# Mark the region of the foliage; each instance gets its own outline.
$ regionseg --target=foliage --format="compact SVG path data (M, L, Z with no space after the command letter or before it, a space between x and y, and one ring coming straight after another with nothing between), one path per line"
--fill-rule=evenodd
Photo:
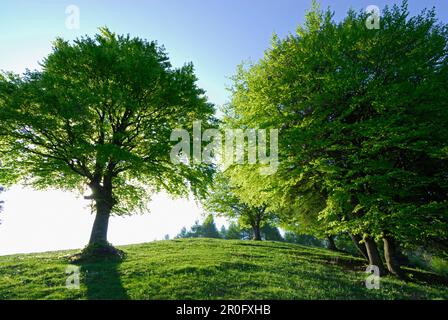
M360 254L358 249L355 245L353 241L348 234L344 233L341 233L334 238L335 243L337 248L345 252L347 252L353 255L359 256L359 254ZM381 246L377 249L381 250Z
M446 198L448 190L448 137L446 88L448 84L447 26L437 22L434 11L425 11L411 18L405 1L401 6L386 7L381 16L381 29L369 30L365 25L367 14L350 11L343 21L335 23L331 11L322 11L316 6L309 12L305 23L284 39L273 37L272 46L258 63L239 67L234 79L232 103L227 107L226 123L241 127L278 128L280 165L276 174L266 177L259 174L256 165L235 166L229 169L232 182L255 203L267 203L274 212L284 213L286 223L303 226L305 221L317 233L337 234L348 231L358 234L368 234L377 238L389 234L406 247L423 245L440 252L447 251L448 202Z
M201 231L202 237L207 238L220 238L221 236L215 224L213 216L211 214L207 216L202 225L202 229Z
M220 231L218 231L214 222L213 215L209 214L201 225L198 220L188 231L184 226L176 237L177 239L184 238L215 238L239 240L248 240L252 238L252 231L250 228L244 227L234 221L230 222L228 229L223 225ZM266 224L260 228L261 235L263 240L276 241L283 241L283 239L278 228L269 224Z
M267 205L260 204L257 206L247 202L245 198L243 198L238 195L239 189L238 187L234 187L224 173L220 172L214 176L215 177L209 193L206 198L202 199L202 202L206 211L221 216L231 219L236 219L239 225L243 228L254 228L256 227L261 228L265 225L276 221L276 215L266 209Z
M175 238L177 239L182 238L189 238L189 232L188 232L186 227L183 227L180 232ZM198 223L197 221L196 223Z
M42 71L28 71L22 76L6 73L0 76L0 145L1 161L0 182L10 184L19 181L40 188L54 187L85 192L88 186L92 189L94 199L101 199L95 192L112 183L112 212L116 214L129 214L144 208L151 192L163 189L174 195L203 194L211 177L213 167L203 164L173 164L170 160L170 151L173 144L170 140L172 130L180 127L191 129L193 120L203 120L203 127L213 123L213 106L207 102L203 90L197 87L192 63L179 68L173 68L164 49L153 42L114 34L104 27L93 38L85 36L70 43L58 38L53 45L53 52L42 62Z
M208 215L201 225L197 220L188 232L184 226L176 238L221 238L222 236L218 230L214 221L213 215Z
M263 239L269 241L282 241L284 240L278 228L277 227L270 224L265 224L261 229L262 240Z
M225 239L243 240L244 239L242 233L242 231L240 225L232 221L232 223L231 221L227 230L226 229Z
M436 256L433 256L431 260L431 267L433 271L446 277L448 277L448 261L445 259L440 258Z
M290 243L299 244L307 246L322 247L324 247L323 242L311 235L301 234L297 234L293 232L289 231L286 231L284 237L284 241Z

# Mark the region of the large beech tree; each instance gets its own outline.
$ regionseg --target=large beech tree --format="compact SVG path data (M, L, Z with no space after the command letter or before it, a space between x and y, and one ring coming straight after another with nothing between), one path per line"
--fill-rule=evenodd
M211 177L212 167L202 164L171 163L170 150L174 142L170 142L170 133L177 128L191 128L193 120L201 120L206 124L213 120L214 107L206 101L203 90L197 87L192 64L187 64L180 68L172 68L164 49L153 42L127 36L119 36L104 28L94 37L83 37L71 43L58 38L54 43L53 51L43 62L41 71L28 72L22 76L3 74L0 79L0 146L2 170L0 176L6 183L23 182L38 188L53 187L80 191L93 201L96 213L89 244L107 244L108 221L111 214L130 214L143 209L151 193L163 189L174 195L201 194Z

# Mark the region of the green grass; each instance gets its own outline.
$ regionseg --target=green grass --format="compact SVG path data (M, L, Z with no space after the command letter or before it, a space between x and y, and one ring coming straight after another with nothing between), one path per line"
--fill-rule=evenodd
M380 290L370 290L365 287L365 266L362 260L351 256L322 249L276 242L261 242L202 239L182 239L119 247L128 254L123 262L106 262L81 265L80 290L69 290L65 287L68 258L75 251L65 251L0 257L0 299L448 299L448 286L433 274L417 270L407 269L414 280L406 283L392 277L382 277Z

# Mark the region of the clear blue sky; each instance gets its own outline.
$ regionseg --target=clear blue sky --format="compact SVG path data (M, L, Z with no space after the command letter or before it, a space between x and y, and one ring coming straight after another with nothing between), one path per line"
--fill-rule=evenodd
M258 60L269 45L273 31L282 36L294 31L299 23L303 22L305 13L311 4L311 0L150 0L143 1L105 0L60 1L52 0L0 0L0 69L21 73L27 68L33 69L38 67L37 63L50 53L52 41L58 36L71 40L86 34L93 35L100 26L108 26L112 31L158 41L165 46L175 67L191 60L195 65L201 86L205 89L211 102L219 105L225 103L228 98L226 87L229 78L243 60ZM41 251L83 247L87 242L93 218L89 213L86 201L75 198L73 194L53 191L36 191L15 186L4 194L5 209L0 217L3 221L0 227L0 254ZM188 227L201 217L201 209L191 200L172 200L164 194L154 195L150 215L111 219L108 239L114 244L136 243L160 239L166 234L173 236L184 226ZM398 3L402 1L364 0L321 1L323 9L329 6L335 11L335 20L341 20L350 7L358 10L364 9L369 5L376 5L382 9L387 4ZM436 7L440 20L448 22L448 0L410 0L409 5L412 14L418 13L425 7ZM80 30L68 30L65 25L66 15L65 8L72 4L80 8Z

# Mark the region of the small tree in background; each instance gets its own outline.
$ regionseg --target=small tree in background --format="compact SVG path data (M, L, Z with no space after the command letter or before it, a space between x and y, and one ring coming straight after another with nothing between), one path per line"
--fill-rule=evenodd
M242 232L240 226L236 223L232 221L233 222L230 222L229 226L226 232L225 239L229 239L238 240L242 239Z
M208 238L221 238L221 236L218 230L214 221L213 215L209 214L204 221L202 225L201 236L201 237Z
M215 213L220 216L226 217L230 219L236 219L241 228L249 227L252 231L252 239L257 241L262 240L261 229L265 224L275 221L275 215L268 211L266 205L255 206L247 203L240 199L236 194L236 188L232 187L229 180L221 172L215 176L211 190L205 199L201 199L207 212Z
M272 241L282 241L284 240L278 228L270 224L265 224L261 229L261 231L262 239Z
M188 232L186 227L183 227L180 232L181 233L177 234L175 238L177 239L182 238L188 238Z
M188 237L193 238L198 238L202 237L202 226L199 221L195 221L194 225L192 226L190 231L187 233Z
M224 239L228 238L227 237L227 230L225 226L223 225L220 230L219 233L220 233L220 237Z
M202 226L198 220L197 219L194 224L189 230L185 227L182 228L180 232L176 237L177 238L198 238L202 237Z
M322 247L323 247L323 242L315 237L311 235L301 234L297 234L293 232L289 231L286 231L284 237L284 241L290 243L300 244L309 246Z
M182 228L180 233L175 238L221 238L223 237L218 230L214 221L213 215L208 215L202 224L198 221L196 221L189 231L186 227Z

